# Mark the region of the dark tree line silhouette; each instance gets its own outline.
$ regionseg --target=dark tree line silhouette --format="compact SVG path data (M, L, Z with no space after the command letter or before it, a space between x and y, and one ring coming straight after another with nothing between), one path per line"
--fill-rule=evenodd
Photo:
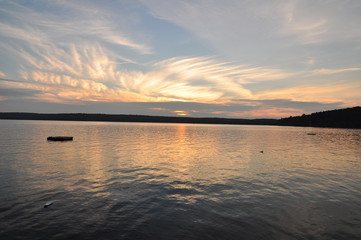
M357 107L326 111L313 113L311 114L293 117L283 118L278 121L278 125L295 126L301 126L324 127L347 128L361 128L361 107L357 106Z
M102 114L68 113L50 114L33 113L11 112L4 112L0 113L0 119L38 120L71 121L91 121L114 122L144 122L167 123L188 123L211 124L228 124L251 125L272 125L295 126L331 127L338 128L361 128L361 107L357 107L313 113L306 115L277 119L246 119L224 118L205 118L183 117L150 116L144 115Z
M236 124L259 125L275 125L278 121L275 119L245 119L223 118L205 118L183 117L150 116L144 115L125 115L103 114L70 113L52 114L28 113L8 112L0 113L0 119L11 119L34 120L42 120L75 121L91 121L114 122L144 122L167 123L191 123L214 124Z

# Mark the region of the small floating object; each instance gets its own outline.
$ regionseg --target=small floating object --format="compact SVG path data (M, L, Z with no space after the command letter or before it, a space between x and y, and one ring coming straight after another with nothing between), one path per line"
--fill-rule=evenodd
M46 139L49 141L72 141L73 139L73 137L71 136L50 136Z
M307 133L307 135L316 135L316 133Z
M260 153L265 153L262 151L264 150L260 151Z
M53 201L48 201L50 202L45 203L44 208L48 207L53 204Z

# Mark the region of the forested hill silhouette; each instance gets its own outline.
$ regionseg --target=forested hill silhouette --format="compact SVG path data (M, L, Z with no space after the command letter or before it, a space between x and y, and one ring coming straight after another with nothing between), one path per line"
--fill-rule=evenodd
M278 125L295 126L301 126L324 127L347 128L361 128L361 107L357 105L357 107L326 111L322 112L318 112L307 115L303 114L302 116L290 117L281 119L278 121Z
M96 114L74 113L47 114L35 113L7 112L2 112L0 115L0 119L8 119L31 120L46 120L69 121L91 121L114 122L141 122L176 123L190 123L213 124L235 124L258 125L276 125L278 120L274 119L245 119L223 118L205 118L183 117L173 117L157 116L137 115L133 115Z

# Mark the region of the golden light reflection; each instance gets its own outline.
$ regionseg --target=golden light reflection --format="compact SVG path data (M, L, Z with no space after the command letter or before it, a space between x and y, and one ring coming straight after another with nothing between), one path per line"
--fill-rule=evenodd
M186 126L184 125L178 125L177 129L177 133L178 139L185 139L186 130Z
M196 182L201 185L226 184L229 178L235 178L244 172L250 164L250 159L253 154L259 154L259 150L252 153L251 145L245 145L245 140L240 137L236 126L199 125L183 124L140 124L133 124L134 128L129 128L130 134L123 134L118 149L112 152L119 154L119 159L130 158L133 159L127 163L129 169L146 169L139 171L137 180L152 184L161 181L167 183L172 190L168 197L178 201L188 202L190 203L204 197L202 188L195 185ZM213 196L205 196L211 198L215 201L218 199ZM136 138L136 145L128 144L133 142ZM125 147L127 152L123 157L123 152ZM153 178L157 176L162 176L163 179ZM129 143L123 147L121 142ZM226 130L224 133L222 129Z
M167 175L175 181L190 181L193 177L198 176L205 179L209 174L209 169L201 168L205 161L213 157L217 152L218 146L220 139L206 139L203 131L198 131L193 125L181 124L143 124L148 126L152 125L148 128L145 126L133 131L132 134L127 135L123 134L122 139L118 146L117 152L122 155L124 147L121 143L128 142L134 142L134 138L138 139L136 145L131 145L127 147L127 151L131 156L132 160L131 165L136 166L158 168L163 165L159 170L158 174Z
M249 180L261 178L265 181L276 182L281 178L290 177L283 174L302 174L302 168L317 177L321 168L330 170L340 168L353 170L356 161L344 161L346 155L352 160L359 156L359 132L355 131L355 136L342 129L317 129L317 135L311 137L305 133L310 130L290 127L262 126L233 126L178 124L118 123L48 123L38 129L34 128L34 138L23 148L26 153L25 159L31 159L31 164L23 166L26 172L43 180L36 187L47 189L62 189L72 191L84 191L99 196L106 196L112 192L108 189L110 183L119 181L133 183L163 184L172 189L168 197L180 201L195 201L200 197L218 198L212 195L206 196L202 195L202 186L222 185L241 179ZM61 143L46 142L46 138L50 132L56 135L65 135L76 134L73 142ZM354 136L354 141L350 141L350 136Z
M59 126L48 125L44 126L37 140L29 143L28 155L31 156L32 163L39 167L30 170L32 175L37 176L43 176L44 180L38 187L42 185L44 189L64 189L70 191L79 191L90 192L97 196L104 196L109 194L109 192L103 191L104 183L109 177L109 173L107 167L112 159L115 159L111 155L113 146L110 144L104 144L99 141L88 141L89 138L94 139L102 139L104 135L95 128L89 128L84 131L79 133L77 124L71 123L66 123ZM46 138L48 134L57 135L72 135L77 132L73 142L47 142Z

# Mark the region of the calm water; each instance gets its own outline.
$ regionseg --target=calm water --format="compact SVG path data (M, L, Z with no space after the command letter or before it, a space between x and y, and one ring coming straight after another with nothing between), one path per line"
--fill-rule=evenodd
M0 239L314 239L361 239L361 130L354 130L263 126L236 126L167 124L23 121L0 120ZM46 137L56 135L74 135L73 142L47 142ZM44 209L44 203L52 200L54 204ZM307 135L310 131L317 135Z

